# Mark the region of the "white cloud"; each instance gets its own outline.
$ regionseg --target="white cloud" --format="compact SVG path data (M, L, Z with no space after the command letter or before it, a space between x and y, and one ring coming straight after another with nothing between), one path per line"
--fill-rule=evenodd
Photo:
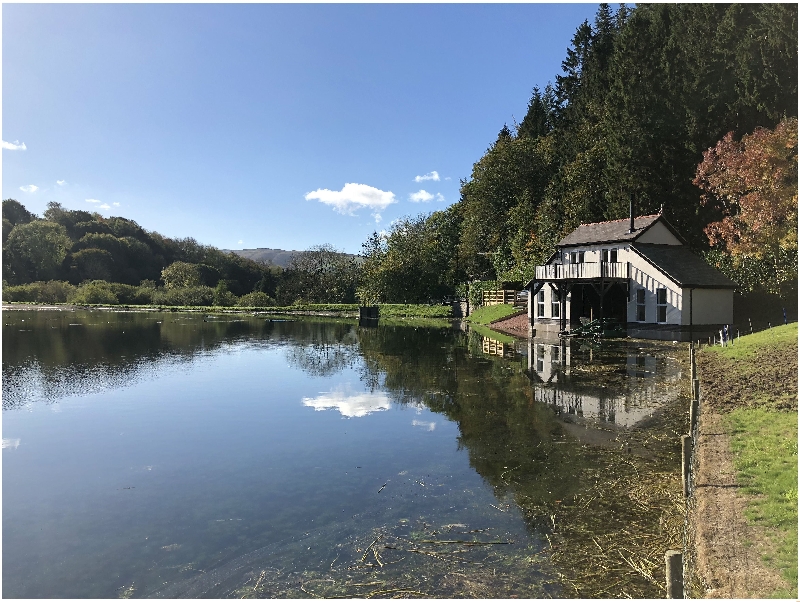
M85 199L85 201L89 203L93 203L96 204L101 203L101 201L96 199Z
M20 188L23 192L32 193L33 193L38 190L38 186L31 184L29 185L21 186Z
M305 194L305 200L317 200L333 207L336 212L353 216L355 211L363 207L371 209L376 222L380 222L381 218L380 212L390 205L397 202L393 193L389 191L383 191L368 185L355 183L346 183L340 192L327 189L319 189Z
M243 240L239 240L237 244L241 245L243 244Z
M427 202L433 199L434 195L428 192L423 189L411 194L408 199L412 202Z
M9 150L27 150L25 143L20 143L17 139L12 143L2 140L2 148Z
M450 181L452 178L450 177L446 177L445 179L446 181Z
M57 180L56 183L60 186L64 186L66 183L66 181L64 180Z
M432 200L440 201L444 201L445 199L441 193L437 193L434 195L424 190L420 190L419 192L413 193L408 197L411 202L428 202Z
M99 209L107 210L111 208L107 203L104 203L98 206Z
M414 181L418 183L424 181L430 180L435 181L440 181L440 177L437 171L433 171L422 176L415 176Z
M113 206L118 207L120 206L120 203L118 202L112 202Z
M321 394L313 398L303 398L302 402L306 406L312 407L317 411L322 411L328 409L337 409L344 417L362 417L374 412L389 410L391 406L390 400L387 394L382 392L368 393L370 392L353 393L348 385L333 391Z

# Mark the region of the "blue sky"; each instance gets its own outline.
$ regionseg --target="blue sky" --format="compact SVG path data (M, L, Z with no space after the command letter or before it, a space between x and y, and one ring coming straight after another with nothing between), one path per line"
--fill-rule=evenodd
M465 179L503 126L523 119L532 90L554 80L576 28L585 18L592 22L598 4L214 4L3 4L2 9L2 198L15 198L40 216L49 202L133 219L146 229L224 248L266 247L301 250L323 242L356 254L371 231L387 229L396 218L441 209L458 200L459 180Z

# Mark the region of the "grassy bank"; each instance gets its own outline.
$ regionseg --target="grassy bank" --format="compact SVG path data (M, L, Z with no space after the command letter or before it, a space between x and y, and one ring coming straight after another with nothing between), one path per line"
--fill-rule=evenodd
M358 317L359 304L297 304L289 306L268 306L252 307L230 306L163 305L147 304L140 305L132 304L82 304L77 306L93 309L108 308L117 310L150 311L185 311L215 313L250 313L254 312L281 315L292 314L305 315L314 314L347 317ZM380 308L380 318L396 318L453 319L452 306L421 305L411 304L382 304ZM39 305L34 303L5 303L12 307L16 305ZM75 304L53 303L49 305L59 305L70 306Z
M702 384L704 404L723 415L723 422L730 437L737 481L747 501L745 514L749 524L760 527L769 541L770 552L763 557L764 565L778 571L788 584L787 590L773 592L777 597L796 597L798 581L798 499L797 495L798 465L797 369L798 329L796 323L745 336L729 347L711 347L702 349Z
M509 316L519 311L514 306L507 304L499 304L501 305L482 306L474 310L465 320L474 324L487 325L495 321Z

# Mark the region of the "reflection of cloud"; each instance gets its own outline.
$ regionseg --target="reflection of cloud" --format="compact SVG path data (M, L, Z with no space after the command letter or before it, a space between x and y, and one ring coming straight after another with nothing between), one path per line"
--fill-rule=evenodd
M317 411L329 409L337 409L344 417L362 417L374 412L390 409L391 405L388 395L382 392L362 392L352 393L349 386L321 394L313 398L303 398L303 405L312 407Z
M20 438L14 439L10 439L2 438L2 449L10 448L17 449L20 443Z
M425 428L425 430L430 431L435 430L436 422L428 422L416 420L412 420L412 426Z

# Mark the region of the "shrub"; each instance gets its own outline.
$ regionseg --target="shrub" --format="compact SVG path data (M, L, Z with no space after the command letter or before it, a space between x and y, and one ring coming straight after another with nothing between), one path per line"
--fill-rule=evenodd
M27 302L38 303L62 303L66 302L70 294L77 288L67 282L53 280L46 282L36 282L28 284L16 286L4 286L2 290L2 296L5 301Z
M227 282L220 280L217 284L214 290L213 305L218 306L225 306L227 307L235 305L237 300L236 296L228 290Z
M169 289L159 290L154 291L152 295L152 300L153 304L162 305L185 306L209 306L213 304L214 298L214 289L206 286L194 286L192 287L177 287Z
M269 307L275 305L275 300L265 293L263 292L251 292L240 297L237 303L238 306L243 307Z
M113 289L112 284L101 280L96 280L85 282L78 286L76 290L69 296L68 301L75 304L118 304L119 301Z

